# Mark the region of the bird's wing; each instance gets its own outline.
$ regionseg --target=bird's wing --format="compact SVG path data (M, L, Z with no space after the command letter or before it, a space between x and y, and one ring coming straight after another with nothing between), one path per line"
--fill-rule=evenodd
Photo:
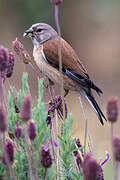
M87 78L89 77L87 72L82 63L81 62L73 49L64 39L60 38L61 39L57 38L56 39L50 40L44 43L43 46L43 51L47 59L51 61L52 65L55 66L59 67L59 56L58 49L60 45L61 47L62 63L62 67L65 69L69 69L70 71L80 75L83 77Z
M85 87L91 88L95 90L98 94L102 93L101 89L96 86L89 78L89 76L86 70L81 62L73 49L65 40L61 38L59 42L59 38L55 38L57 39L46 41L43 45L43 51L47 61L54 67L58 69L59 69L59 55L58 51L59 43L61 43L61 47L62 63L62 69L65 74L69 77L74 80L78 83Z

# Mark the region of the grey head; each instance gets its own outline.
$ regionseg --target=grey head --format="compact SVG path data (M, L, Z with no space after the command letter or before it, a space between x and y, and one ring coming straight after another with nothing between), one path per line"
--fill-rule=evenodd
M56 39L54 38L58 37L58 35L56 31L49 25L44 23L37 23L33 25L27 30L26 30L23 36L26 37L31 37L31 39L33 43L34 46L37 46L42 44L49 40Z

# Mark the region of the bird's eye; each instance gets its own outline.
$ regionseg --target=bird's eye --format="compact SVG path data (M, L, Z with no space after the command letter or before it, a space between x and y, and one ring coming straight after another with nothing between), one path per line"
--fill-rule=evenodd
M43 29L39 28L35 31L37 32L41 32L42 30Z

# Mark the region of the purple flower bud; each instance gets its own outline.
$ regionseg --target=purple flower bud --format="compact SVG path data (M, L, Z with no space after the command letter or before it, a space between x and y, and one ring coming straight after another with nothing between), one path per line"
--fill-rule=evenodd
M12 52L8 53L8 64L6 76L7 78L11 77L13 73L14 61L14 56Z
M30 96L25 96L22 103L21 112L20 118L25 122L31 119L31 103Z
M20 55L21 53L24 49L24 47L20 41L18 41L17 37L16 40L15 39L12 43L13 48L17 55Z
M113 139L114 152L114 156L115 160L120 162L120 138L117 138L117 137Z
M6 53L8 53L6 48L2 47L0 47L0 71L5 71L7 69L8 65L8 54Z
M52 159L49 148L47 147L49 146L44 146L43 148L42 146L41 153L41 163L44 168L50 168L52 164Z
M1 105L0 106L0 132L3 133L7 130L7 125L6 118L5 114Z
M116 122L118 117L118 98L116 97L112 97L108 100L107 107L107 112L108 120L112 123Z
M13 145L11 141L8 141L8 142L4 144L2 157L2 161L5 165L6 164L8 163L12 165L14 161L14 149Z
M30 63L28 62L31 61L31 58L29 54L25 49L23 45L20 41L18 41L17 37L15 41L13 41L12 45L14 50L21 60L26 64Z
M30 140L34 140L36 136L36 129L35 124L33 120L30 120L28 128L28 133Z
M58 5L62 3L64 1L62 0L50 0L52 4Z
M93 157L88 153L85 158L83 164L82 168L83 166L83 179L86 180L104 180L102 168L101 167Z
M22 129L18 124L14 131L14 134L17 139L19 139L21 137L22 131Z

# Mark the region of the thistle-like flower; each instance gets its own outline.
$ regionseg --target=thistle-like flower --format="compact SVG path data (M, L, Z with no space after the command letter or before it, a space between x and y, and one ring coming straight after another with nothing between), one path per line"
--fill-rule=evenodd
M2 157L2 161L4 164L8 164L8 163L12 165L14 161L14 149L13 145L11 141L8 141L8 142L4 144L3 152Z
M7 123L5 114L1 105L0 106L0 132L3 133L7 130Z
M21 109L20 118L25 122L26 122L31 119L31 103L30 96L25 96L23 100Z
M33 120L30 120L28 128L28 135L31 141L33 141L35 139L36 135L36 129L35 124Z
M118 98L116 97L112 97L108 100L107 107L107 112L108 120L112 123L116 122L118 117Z
M52 159L49 148L46 144L46 146L43 146L41 150L41 163L44 168L50 168L52 164L53 160L52 162Z

